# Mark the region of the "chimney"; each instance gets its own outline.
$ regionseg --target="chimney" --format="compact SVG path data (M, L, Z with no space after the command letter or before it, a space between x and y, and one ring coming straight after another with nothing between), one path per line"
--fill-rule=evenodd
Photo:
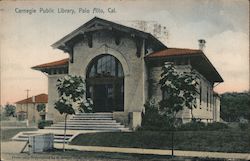
M204 50L206 41L204 39L200 39L198 40L199 44L199 49L203 51Z
M32 102L35 103L35 96L32 96Z

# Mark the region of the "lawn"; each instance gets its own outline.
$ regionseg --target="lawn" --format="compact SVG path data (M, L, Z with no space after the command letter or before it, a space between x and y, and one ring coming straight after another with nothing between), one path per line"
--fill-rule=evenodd
M180 150L208 151L227 152L250 152L250 130L242 131L238 131L229 129L231 130L206 131L179 131L175 132L174 141L174 148ZM97 133L81 134L74 138L70 144L76 145L93 146L125 147L144 148L161 149L171 149L171 133L166 131L138 131L134 132L126 132L118 133L120 132Z
M10 139L18 133L24 131L35 131L38 129L36 128L19 128L13 129L15 128L11 129L13 128L9 129L3 129L5 128L1 129L1 141L7 141L12 140Z
M185 161L183 160L190 161L229 161L230 159L207 158L189 157L176 157L172 158L171 156L162 155L164 156L156 155L134 154L118 153L96 152L91 152L72 150L67 150L64 152L60 149L55 149L54 151L41 153L37 153L29 154L25 153L13 154L3 154L3 158L6 160L11 160L15 159L20 161L33 160L37 160L50 161L48 160L74 161L78 160L78 161L82 160L93 161L132 161L130 160L141 161ZM237 160L240 161L242 160Z

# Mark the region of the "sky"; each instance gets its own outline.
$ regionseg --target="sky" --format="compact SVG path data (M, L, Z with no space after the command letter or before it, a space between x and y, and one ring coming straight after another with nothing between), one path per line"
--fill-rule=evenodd
M249 5L247 0L185 0L181 1L169 0L122 0L118 1L110 0L105 0L93 1L89 0L81 1L28 1L15 1L0 1L0 25L1 83L1 105L8 103L13 103L22 99L26 98L26 89L30 89L29 96L36 95L42 93L47 93L48 89L47 76L39 71L32 70L31 67L36 65L58 60L69 56L58 49L54 49L50 46L58 40L86 22L96 16L105 19L123 24L129 21L137 20L150 21L154 21L167 27L169 35L168 41L163 43L169 47L198 49L198 39L205 39L207 43L204 52L225 81L214 88L217 93L232 92L240 92L249 90ZM73 9L76 13L58 13L57 9ZM93 8L103 9L104 13L93 13ZM89 10L91 13L80 13L78 8ZM45 13L45 9L52 9L55 13ZM36 10L36 13L27 14L26 10ZM108 8L115 9L113 13L108 12ZM42 7L43 11L39 12Z

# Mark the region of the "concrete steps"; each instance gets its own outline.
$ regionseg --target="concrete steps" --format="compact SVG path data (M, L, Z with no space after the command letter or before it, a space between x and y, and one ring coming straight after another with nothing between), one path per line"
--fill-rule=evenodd
M129 131L129 129L124 126L113 119L113 114L111 113L80 113L70 117L67 121L67 133L65 142L68 143L73 138L80 133L104 132L112 132ZM54 142L57 143L63 143L64 135L64 122L58 122L49 127L45 127L45 129L36 131L37 132L21 132L15 136L14 135L13 140L22 141L27 141L30 134L31 135L46 133L54 133Z
M88 130L107 131L118 131L127 130L124 125L122 125L114 120L113 118L113 114L111 113L79 113L69 118L69 120L67 120L67 127L66 125L67 130ZM46 127L46 129L58 129L56 130L64 129L64 122L59 122L49 127Z
M19 141L28 141L29 136L32 135L38 134L40 133L35 133L29 132L31 133L27 132L22 132L20 133L13 138L12 140ZM54 142L57 143L63 143L64 141L64 135L62 134L54 134ZM65 143L68 143L69 141L73 136L73 134L71 135L67 134L65 138Z

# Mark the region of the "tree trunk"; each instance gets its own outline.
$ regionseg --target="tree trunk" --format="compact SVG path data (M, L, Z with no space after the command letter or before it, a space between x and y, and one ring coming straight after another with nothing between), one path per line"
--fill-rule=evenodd
M173 121L172 125L171 138L171 147L172 153L172 157L174 157L174 133L175 127L175 123L177 112L175 113L174 111L173 116Z
M174 157L174 129L172 129L172 134L171 139L172 143L171 141L172 145L171 144L172 148L171 146L172 153L172 157Z
M65 151L65 145L66 131L66 127L67 123L66 125L67 119L68 114L66 114L65 117L65 121L64 132L64 136L63 147L63 151Z
M191 110L191 121L195 120L194 119L193 112L193 108L189 109Z

